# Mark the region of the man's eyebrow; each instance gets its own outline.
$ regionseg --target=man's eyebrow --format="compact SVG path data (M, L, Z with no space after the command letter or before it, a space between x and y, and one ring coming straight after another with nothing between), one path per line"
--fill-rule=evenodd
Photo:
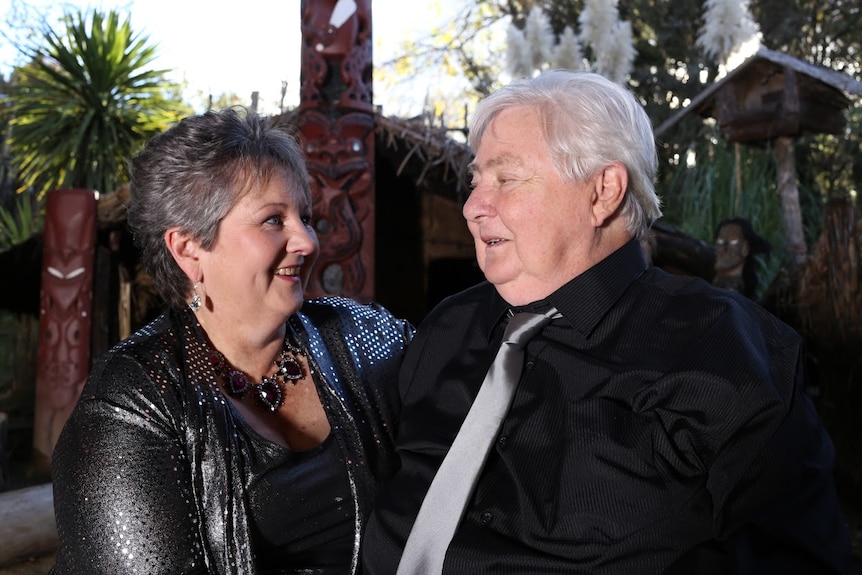
M523 163L521 158L511 153L505 153L490 159L486 162L485 167L486 169L493 168L505 165L510 165L519 166ZM466 168L473 174L477 169L478 167L474 159Z

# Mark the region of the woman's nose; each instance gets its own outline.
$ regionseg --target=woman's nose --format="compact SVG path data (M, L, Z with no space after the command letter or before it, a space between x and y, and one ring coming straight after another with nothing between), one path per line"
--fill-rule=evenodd
M316 234L312 227L308 226L301 222L289 231L289 237L286 248L290 252L296 252L305 255L310 254L317 250L318 244Z

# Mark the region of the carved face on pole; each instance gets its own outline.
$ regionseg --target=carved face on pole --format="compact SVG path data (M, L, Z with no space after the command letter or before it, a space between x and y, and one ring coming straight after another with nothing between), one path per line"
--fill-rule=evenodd
M716 273L722 275L741 275L746 259L750 252L750 246L748 241L745 237L744 231L740 225L733 223L728 223L719 229L715 242L716 259L715 268Z

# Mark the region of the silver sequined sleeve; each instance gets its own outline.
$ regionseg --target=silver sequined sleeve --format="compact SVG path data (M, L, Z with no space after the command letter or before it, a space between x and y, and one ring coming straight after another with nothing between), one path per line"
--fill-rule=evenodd
M117 353L93 375L78 405L66 425L57 446L52 464L56 517L61 544L53 574L102 574L139 573L151 575L205 573L190 472L178 430L168 414L177 412L178 406L167 407L164 403L177 397L156 391L160 384L135 359Z

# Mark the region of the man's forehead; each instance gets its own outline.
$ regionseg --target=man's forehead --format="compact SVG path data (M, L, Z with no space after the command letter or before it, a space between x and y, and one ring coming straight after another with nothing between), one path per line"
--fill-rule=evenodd
M511 152L504 152L480 161L478 156L468 165L468 169L474 173L501 167L521 166L524 162L523 158Z

